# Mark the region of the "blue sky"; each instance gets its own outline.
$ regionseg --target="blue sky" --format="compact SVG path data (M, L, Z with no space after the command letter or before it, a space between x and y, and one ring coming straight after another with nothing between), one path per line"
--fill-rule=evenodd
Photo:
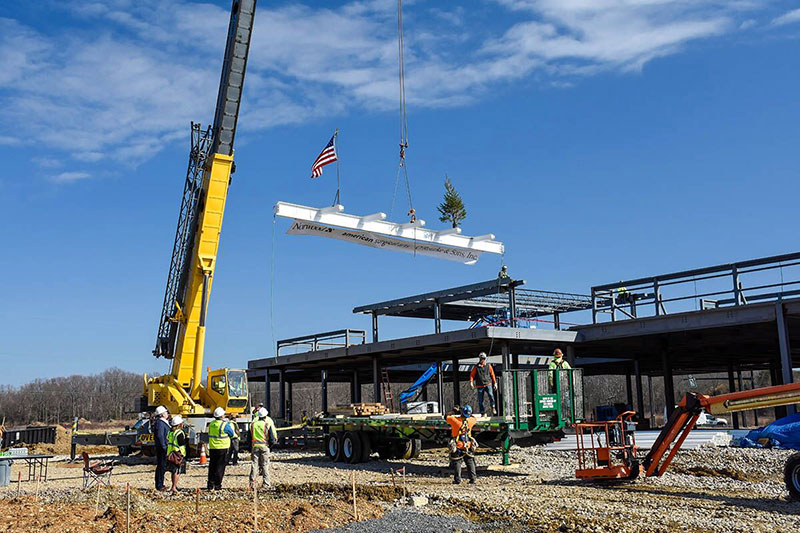
M495 233L506 245L505 263L532 288L588 293L591 284L797 250L800 155L800 3L787 1L641 0L480 0L455 2L405 1L409 138L408 163L415 209L433 227L447 172L468 206L465 234ZM70 373L93 373L114 365L133 371L165 371L168 365L152 356L187 155L189 121L211 121L230 2L108 0L103 2L47 1L6 8L0 20L0 144L5 166L0 178L0 215L6 252L0 255L3 290L0 308L0 383L12 384ZM495 277L501 259L485 255L475 267L373 250L335 241L284 235L288 222L273 222L272 205L279 200L318 206L330 204L336 186L331 166L319 180L308 179L310 163L338 127L344 204L350 213L389 212L395 180L398 138L395 3L390 0L336 2L262 2L257 17L236 148L237 171L230 190L217 271L209 312L206 364L243 368L250 357L273 353L272 328L278 338L345 327L370 328L367 318L350 314L356 305ZM385 337L430 331L429 323L390 318L381 325ZM274 280L269 274L274 245Z

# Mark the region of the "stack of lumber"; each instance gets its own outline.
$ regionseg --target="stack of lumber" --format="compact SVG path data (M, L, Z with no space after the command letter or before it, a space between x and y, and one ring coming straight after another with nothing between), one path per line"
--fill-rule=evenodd
M372 403L362 402L346 405L339 405L329 410L329 415L358 416L367 416L387 414L389 411L382 403Z

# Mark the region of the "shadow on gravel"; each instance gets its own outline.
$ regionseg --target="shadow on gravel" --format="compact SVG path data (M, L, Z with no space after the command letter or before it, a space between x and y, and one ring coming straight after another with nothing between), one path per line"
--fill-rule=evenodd
M323 456L299 457L282 457L280 453L271 454L271 461L287 464L292 464L322 468L344 470L367 471L384 474L388 474L390 469L398 470L405 467L408 474L435 477L452 475L452 470L447 460L443 458L441 465L422 465L410 462L373 459L367 462L352 464L341 462L334 462ZM509 470L495 469L497 465L478 464L477 472L484 477L523 477L529 474Z
M703 500L720 502L730 506L766 511L778 512L782 514L800 516L800 504L781 498L751 498L730 496L700 492L692 492L685 490L668 490L644 486L632 481L608 482L599 482L589 483L579 480L549 480L541 483L545 485L604 489L610 491L623 491L633 494L647 494L655 496L675 497L690 500Z

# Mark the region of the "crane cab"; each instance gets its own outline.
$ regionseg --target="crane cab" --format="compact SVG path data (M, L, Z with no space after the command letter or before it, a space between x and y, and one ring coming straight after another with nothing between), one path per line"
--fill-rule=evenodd
M227 413L233 413L240 414L246 410L248 399L248 389L246 371L238 369L224 369L210 370L209 368L207 375L206 391L210 400L209 404L215 407L223 407Z

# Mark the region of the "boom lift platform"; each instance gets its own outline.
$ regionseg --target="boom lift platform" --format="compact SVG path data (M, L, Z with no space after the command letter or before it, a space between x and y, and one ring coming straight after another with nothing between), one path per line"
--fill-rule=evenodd
M579 467L575 477L588 480L636 479L642 472L646 477L663 475L690 432L694 429L698 419L703 411L716 415L800 403L800 383L789 384L755 389L714 396L692 393L687 393L673 412L649 452L640 460L635 442L634 425L632 418L635 413L630 411L621 414L613 421L594 423L581 423L577 425ZM800 453L795 453L787 460L784 471L784 477L787 489L793 499L800 500Z

